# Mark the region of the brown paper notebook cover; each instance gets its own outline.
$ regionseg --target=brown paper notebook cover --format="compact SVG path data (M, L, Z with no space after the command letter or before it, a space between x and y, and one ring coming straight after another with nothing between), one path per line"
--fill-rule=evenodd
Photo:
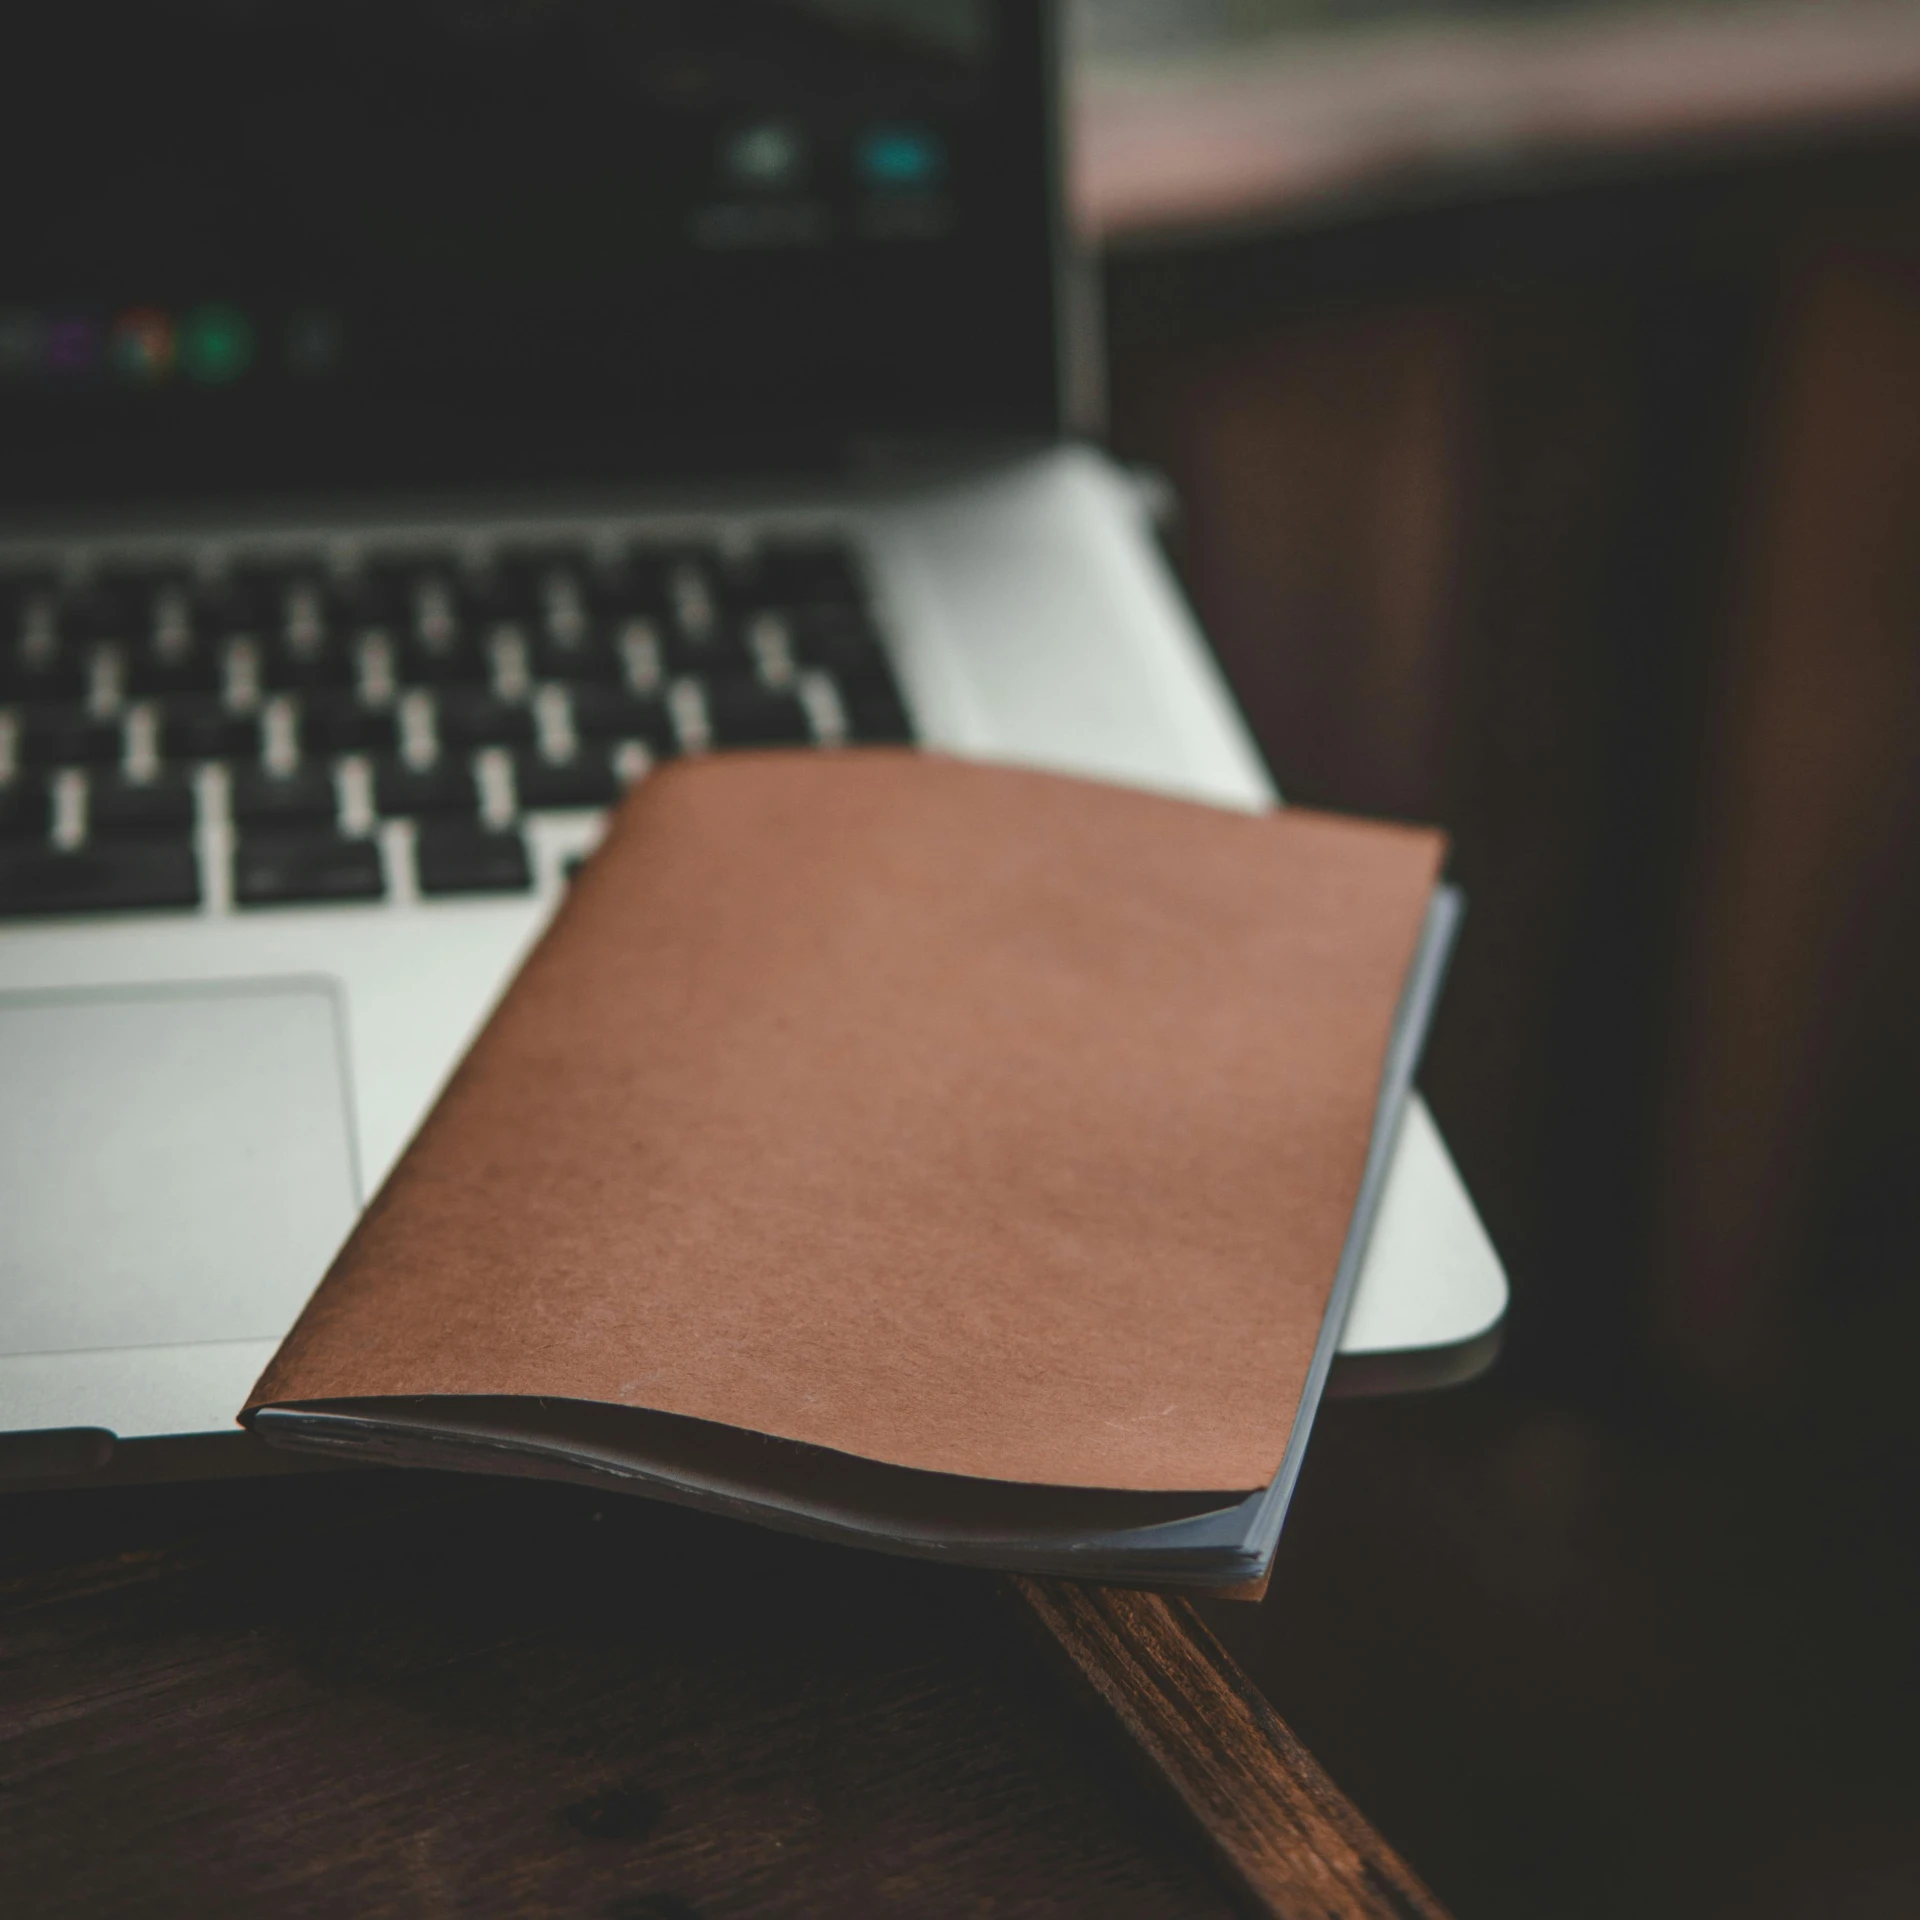
M444 1464L603 1479L912 1550L1086 1571L1090 1543L1208 1533L1275 1483L1303 1422L1378 1137L1397 1036L1409 1070L1409 982L1436 976L1438 835L1292 811L1252 816L1076 780L888 750L721 756L666 768L639 786L259 1384L245 1414L268 1439ZM1195 1578L1250 1577L1246 1553Z

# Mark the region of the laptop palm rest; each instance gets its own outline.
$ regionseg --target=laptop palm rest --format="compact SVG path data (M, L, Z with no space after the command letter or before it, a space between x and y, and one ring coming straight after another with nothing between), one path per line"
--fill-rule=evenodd
M0 1354L37 1354L279 1337L290 1324L359 1212L339 992L326 980L294 979L160 989L0 996Z

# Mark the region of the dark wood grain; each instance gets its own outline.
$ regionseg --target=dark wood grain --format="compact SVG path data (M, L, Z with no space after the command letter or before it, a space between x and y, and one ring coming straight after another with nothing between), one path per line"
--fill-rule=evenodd
M1860 1405L1911 1409L1910 1364L1919 1313L1906 1283L1920 1255L1920 1139L1912 1120L1911 1086L1920 1051L1911 962L1920 927L1920 647L1920 249L1913 240L1915 195L1905 205L1802 248L1770 344L1709 724L1701 744L1701 798L1686 866L1688 917L1674 970L1648 1261L1651 1333L1668 1364L1724 1401L1776 1417L1819 1377L1854 1422Z
M777 1914L1225 1916L1235 1904L1198 1847L1148 1796L1066 1694L990 1578L820 1547L659 1507L558 1488L367 1473L248 1484L19 1496L0 1502L0 1909L8 1915L580 1915L622 1920Z
M1338 1789L1185 1603L1150 1594L1017 1577L1007 1584L1051 1646L1058 1650L1257 1912L1290 1920L1326 1916L1370 1920L1445 1920L1444 1909Z

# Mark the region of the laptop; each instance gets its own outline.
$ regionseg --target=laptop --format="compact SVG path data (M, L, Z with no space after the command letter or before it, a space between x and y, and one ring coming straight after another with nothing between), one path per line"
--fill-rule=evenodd
M1155 547L1150 491L1071 431L1082 378L1060 201L1054 21L1024 0L79 0L9 23L17 96L0 133L7 208L0 264L0 1484L93 1484L277 1465L231 1424L246 1392L565 890L624 785L676 754L904 741L1258 808L1274 790ZM1429 1116L1416 1102L1405 1125L1334 1384L1457 1376L1485 1362L1507 1299L1503 1275Z

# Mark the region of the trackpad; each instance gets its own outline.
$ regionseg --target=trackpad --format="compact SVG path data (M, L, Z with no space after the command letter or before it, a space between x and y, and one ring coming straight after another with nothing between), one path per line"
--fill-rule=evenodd
M0 1354L273 1337L286 1332L359 1211L338 994L323 980L165 990L0 997Z

